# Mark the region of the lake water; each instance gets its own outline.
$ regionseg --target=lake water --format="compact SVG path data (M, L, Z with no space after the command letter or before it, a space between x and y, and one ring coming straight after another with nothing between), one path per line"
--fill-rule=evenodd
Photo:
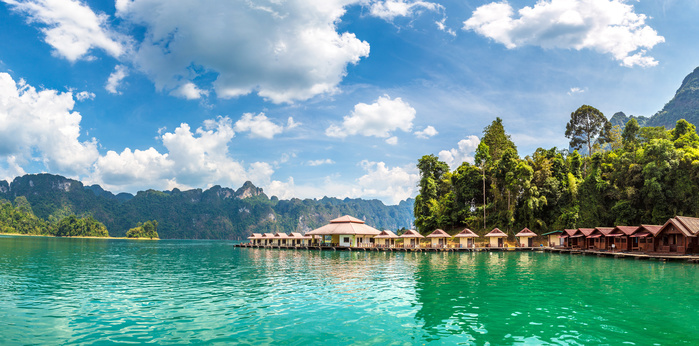
M328 252L234 248L235 242L181 240L141 241L0 236L0 344L108 344L112 343L199 344L409 344L537 344L546 343L580 345L595 344L699 344L699 265L538 253L428 253Z

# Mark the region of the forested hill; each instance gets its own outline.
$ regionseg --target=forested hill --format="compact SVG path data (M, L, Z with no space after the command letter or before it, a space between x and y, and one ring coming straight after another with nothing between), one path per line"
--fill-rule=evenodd
M134 195L124 193L115 195L97 185L85 186L80 182L56 175L38 174L18 177L11 184L0 180L0 199L14 201L16 197L23 196L28 200L35 215L54 223L68 215L91 215L106 226L111 236L125 236L126 232L141 222L157 220L159 224L158 233L161 239L234 239L246 237L253 232L305 232L325 224L331 219L346 214L360 218L376 228L393 230L410 227L413 221L413 199L406 200L395 206L387 206L377 200L324 198L319 200L307 199L280 200L275 197L269 198L261 190L248 181L238 190L217 186L204 190L141 191Z
M646 126L663 126L668 129L673 128L678 120L684 119L693 124L699 125L699 66L694 71L685 77L675 95L661 110L651 117L645 117L641 116L637 117L631 116L627 116L621 112L616 113L610 120L613 125L619 125L622 127L632 118L636 118L639 125L643 127Z

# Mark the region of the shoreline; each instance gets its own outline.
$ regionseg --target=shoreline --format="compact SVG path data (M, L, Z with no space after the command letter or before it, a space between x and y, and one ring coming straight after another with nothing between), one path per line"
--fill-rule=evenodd
M35 237L61 238L62 239L115 239L138 240L160 240L160 238L139 238L117 237L108 237L86 236L60 236L40 234L30 234L8 233L0 233L0 236L4 235L11 236Z

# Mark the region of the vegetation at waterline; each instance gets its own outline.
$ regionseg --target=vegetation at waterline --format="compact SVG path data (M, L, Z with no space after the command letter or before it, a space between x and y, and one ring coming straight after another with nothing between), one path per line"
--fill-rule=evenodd
M154 221L147 221L144 223L138 223L137 227L129 229L126 234L126 238L142 238L159 239L157 231L158 223L155 219Z
M418 160L417 166L420 172L419 193L415 201L415 225L421 233L428 233L439 227L446 230L468 227L474 230L488 230L497 227L511 234L526 227L539 232L568 228L622 225L659 224L676 215L699 216L699 136L694 125L684 120L678 120L674 129L668 131L663 127L640 127L635 119L631 119L623 130L617 126L611 127L606 118L597 116L597 110L589 106L584 106L572 113L566 132L572 149L591 149L583 156L576 151L539 148L532 154L521 159L515 146L499 118L486 127L475 155L475 164L464 163L453 171L434 155L427 155ZM579 113L590 112L590 117L583 119Z
M81 218L74 215L70 215L62 219L56 223L52 223L35 216L29 203L25 197L20 196L15 199L14 205L6 200L0 200L0 233L5 233L33 235L74 236L109 237L106 227L91 216Z

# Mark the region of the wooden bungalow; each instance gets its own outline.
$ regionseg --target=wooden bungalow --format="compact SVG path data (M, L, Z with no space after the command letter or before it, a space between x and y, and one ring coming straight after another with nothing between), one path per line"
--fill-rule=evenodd
M559 230L554 231L542 234L542 236L546 236L547 238L547 242L549 247L558 247L563 246L563 242L561 236L563 235L563 231Z
M594 249L593 239L588 239L588 237L592 235L592 233L596 230L593 228L578 228L579 234L583 234L582 235L580 242L580 248L583 249Z
M629 236L631 245L631 252L654 252L654 241L655 237L662 227L661 225L642 225L637 228L635 232Z
M630 235L631 235L638 230L639 226L615 226L608 236L613 243L612 250L616 251L625 252L631 251L631 246Z
M450 235L441 229L437 229L428 235L426 237L430 239L430 246L433 248L446 248L447 246L447 242L451 237Z
M677 216L668 220L661 228L655 236L654 251L657 252L675 254L683 254L699 252L699 245L698 241L699 231L699 218L681 216Z
M609 234L615 229L612 227L597 227L587 238L588 245L588 249L597 250L609 250L612 242Z
M380 247L391 248L391 247L395 247L395 241L400 238L394 233L394 232L386 230L382 231L378 235L374 237L375 241L375 244Z
M347 215L331 220L329 224L314 230L306 233L307 236L331 236L331 245L345 247L363 247L372 246L374 241L374 237L380 234L380 231L365 224L365 222L350 216Z
M566 248L573 248L574 246L578 246L578 237L574 236L579 233L577 229L564 229L563 234L559 238L564 240L563 241L562 245ZM581 232L579 236L582 236Z
M537 234L527 228L525 228L515 235L518 239L518 246L525 247L533 247L533 237L537 237Z
M250 240L250 244L255 245L261 245L262 239L262 234L258 233L253 233L252 235L247 238L248 239Z
M497 228L494 228L493 230L488 233L484 236L490 238L489 241L489 246L492 247L504 247L504 242L507 237L507 234L506 234Z
M458 247L463 248L471 248L475 247L474 245L474 241L478 236L478 235L474 233L474 232L467 228L466 228L454 236L454 237L459 239Z
M403 234L398 237L403 239L403 244L404 248L419 248L420 246L419 242L421 238L425 238L415 230L408 230Z

